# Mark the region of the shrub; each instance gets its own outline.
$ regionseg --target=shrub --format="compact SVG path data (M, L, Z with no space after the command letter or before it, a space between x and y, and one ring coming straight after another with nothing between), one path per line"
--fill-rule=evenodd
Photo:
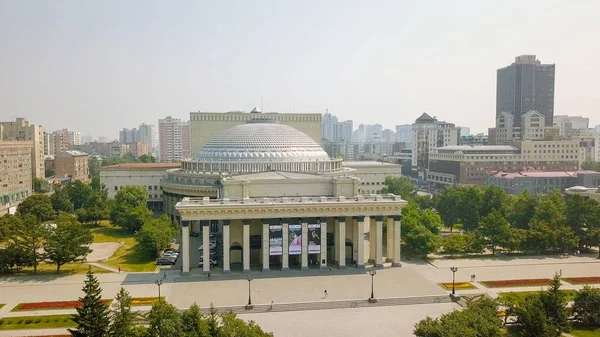
M32 322L32 320L31 319L27 319L25 322L25 324L31 324Z

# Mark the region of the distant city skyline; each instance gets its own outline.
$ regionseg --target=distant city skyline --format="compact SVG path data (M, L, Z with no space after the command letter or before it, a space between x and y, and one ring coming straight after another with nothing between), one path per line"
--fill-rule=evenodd
M385 130L411 123L424 112L443 120L471 128L472 133L484 132L495 123L496 70L509 64L520 54L535 55L544 62L556 64L555 115L589 116L591 126L600 124L600 98L596 91L600 70L596 65L600 50L593 42L600 33L596 18L600 3L592 1L573 3L553 1L458 2L382 2L377 5L356 1L291 3L269 2L207 3L188 1L174 3L135 1L61 2L5 1L0 3L0 42L4 47L0 67L0 112L3 121L22 117L49 130L68 129L118 140L118 130L146 123L157 125L159 119L168 116L188 120L191 111L210 111L251 110L254 105L268 111L307 113L328 111L342 120L352 120L355 128L361 124L382 124Z

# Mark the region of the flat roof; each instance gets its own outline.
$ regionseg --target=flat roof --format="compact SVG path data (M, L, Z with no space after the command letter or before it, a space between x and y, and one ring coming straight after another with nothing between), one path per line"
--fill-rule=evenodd
M518 151L519 149L513 146L507 145L455 145L451 146L446 146L437 148L438 151Z
M164 169L164 170L168 169L179 168L181 167L181 163L123 163L119 164L104 166L99 169L102 170L143 170Z
M350 167L357 166L383 166L398 167L402 165L398 164L390 163L386 162L370 161L343 161L341 166L346 166Z
M308 179L329 179L328 176L318 175L320 174L302 173L293 172L273 171L266 172L260 172L243 174L237 175L233 175L226 180L273 180Z
M561 178L576 177L580 174L600 174L600 172L598 172L587 170L580 171L554 171L550 172L538 171L530 171L508 172L497 172L490 177L504 179L527 178Z

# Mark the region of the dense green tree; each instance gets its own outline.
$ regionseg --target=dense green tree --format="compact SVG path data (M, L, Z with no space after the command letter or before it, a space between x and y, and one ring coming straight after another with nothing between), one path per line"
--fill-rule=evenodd
M401 198L406 200L410 198L415 194L416 190L416 184L409 178L404 176L398 177L389 176L385 178L384 184L385 186L382 190L382 194L390 193L401 196Z
M220 329L218 336L234 336L257 337L273 337L273 333L267 333L262 330L262 328L252 321L247 322L241 319L237 318L234 313L226 313L220 315L221 320L221 324Z
M100 162L97 156L90 156L88 160L88 165L90 178L94 178L99 177Z
M420 211L420 223L424 226L430 231L434 234L438 235L443 227L444 225L439 215L435 212L429 209Z
M87 273L83 288L84 296L78 299L83 305L80 307L76 307L77 314L73 316L73 320L77 325L76 329L68 329L72 336L77 337L104 337L108 335L109 321L109 313L107 304L102 302L101 295L102 291L98 279L94 276L90 265Z
M418 337L498 337L503 336L501 328L501 322L497 317L497 305L494 300L484 299L483 300L472 302L462 311L457 310L443 315L439 318L435 319L428 317L415 325L414 335Z
M28 257L28 252L13 243L9 243L2 249L0 249L0 274L8 273L14 268L20 269L24 267L32 266L31 260Z
M537 206L539 202L538 197L530 195L527 191L525 191L516 197L513 204L508 219L511 224L515 227L521 229L529 229L529 225L531 221L535 215Z
M89 224L98 225L101 220L109 219L110 211L108 201L101 196L100 192L92 191L89 197L84 204L84 207L77 210L76 213L77 217L80 222Z
M458 190L454 188L446 188L443 193L439 196L437 206L437 210L442 220L446 227L450 228L451 232L455 224L457 224L460 218L460 214L459 207L461 198Z
M174 223L169 218L167 214L162 214L160 218L147 221L136 235L136 241L139 243L137 247L152 257L157 257L160 251L169 247L173 239L177 234L178 230Z
M105 184L101 183L100 178L99 176L95 176L90 182L90 186L93 192L95 192L99 193L100 197L104 200L108 199L108 190Z
M481 206L481 195L480 191L478 187L469 187L467 188L460 188L460 197L459 212L462 224L463 224L463 229L467 231L475 231L479 227L479 223L480 217L479 210Z
M152 215L151 211L147 209L147 191L141 186L125 186L117 192L110 214L110 219L113 224L121 227L130 232L137 232L142 226Z
M593 288L587 285L583 287L583 289L579 290L575 296L572 310L575 320L587 326L600 327L600 288Z
M522 329L521 332L521 336L526 337L559 337L563 332L558 333L559 329L550 322L547 317L538 294L533 294L526 297L522 304L516 307L513 312L518 318L517 322Z
M116 296L114 302L115 309L110 313L110 323L107 337L134 337L138 336L138 330L136 326L136 312L132 312L132 298L127 290L122 287Z
M494 209L498 212L504 217L506 210L506 205L505 205L507 197L506 193L499 187L491 185L493 186L488 186L482 187L482 199L481 208L479 212L480 216L484 217L491 213Z
M60 273L60 267L66 263L75 262L83 260L90 251L89 246L93 241L93 236L89 229L82 226L72 215L65 213L61 213L57 219L55 227L48 230L49 234L44 245L45 255L47 260L57 265L57 274Z
M39 262L43 260L42 248L48 234L47 226L41 223L35 215L25 213L27 214L20 216L20 215L13 218L13 223L14 227L9 239L9 244L14 246L16 249L24 254L24 259L34 268L34 274L37 274L37 267Z
M79 180L75 180L68 183L65 188L73 205L75 210L81 209L92 193L92 189L90 185L86 184Z
M139 162L146 163L152 163L156 162L156 158L150 155L146 154L145 154L141 156L137 159Z
M590 170L598 172L600 172L600 161L586 160L581 165L581 169L584 170Z
M500 246L507 242L510 234L510 225L502 215L496 208L492 208L488 215L483 217L481 220L481 226L479 230L485 239L488 244L489 248L492 250L492 254L495 254L496 248L498 246Z
M443 249L444 253L451 254L463 254L469 252L470 248L466 236L462 234L456 234L450 235L445 237L442 242Z
M519 251L526 251L527 245L527 231L523 229L511 227L509 231L508 237L506 239L501 245L510 252Z
M209 337L211 336L209 331L208 322L202 313L201 315L199 306L195 302L189 309L182 312L181 317L183 328L183 332L186 337Z
M17 206L17 212L23 216L29 214L34 216L41 222L50 220L55 218L56 214L52 206L51 198L45 195L41 194L35 194L28 197L22 202Z
M561 332L556 336L560 336L564 332L569 331L570 327L569 318L569 313L566 307L567 303L565 293L561 289L560 273L556 273L552 281L547 290L540 293L540 301L542 304L550 324L558 328Z
M183 337L183 328L181 314L174 306L164 301L156 301L148 315L148 324L149 322L148 335L151 337Z
M42 179L38 178L34 178L33 181L33 189L35 193L44 193L44 191L42 187L44 183L44 182Z
M589 244L587 241L588 237L587 232L596 228L600 228L600 205L596 200L584 197L580 195L569 195L566 200L566 212L565 216L567 224L578 238L578 246L580 249Z
M54 187L54 192L51 196L51 200L53 209L57 213L61 211L66 212L73 212L74 208L72 204L68 193L66 189L59 186Z
M540 201L535 210L535 214L533 220L545 222L552 226L557 225L561 225L566 224L565 218L566 210L566 203L563 197L558 190L552 190L551 192L541 197Z

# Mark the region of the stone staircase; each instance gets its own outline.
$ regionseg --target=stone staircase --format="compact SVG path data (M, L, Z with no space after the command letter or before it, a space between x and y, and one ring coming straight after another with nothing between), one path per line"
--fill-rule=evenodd
M398 298L391 298L377 299L377 302L371 303L367 299L361 300L347 300L333 301L311 302L285 303L277 303L272 306L263 304L255 305L249 310L244 306L216 307L218 312L232 312L236 314L255 313L281 312L294 311L318 310L339 309L391 306L425 304L448 303L453 302L451 297L447 295L438 295L436 296L408 297ZM200 310L204 313L209 313L209 308L204 308Z

